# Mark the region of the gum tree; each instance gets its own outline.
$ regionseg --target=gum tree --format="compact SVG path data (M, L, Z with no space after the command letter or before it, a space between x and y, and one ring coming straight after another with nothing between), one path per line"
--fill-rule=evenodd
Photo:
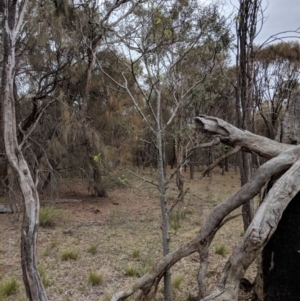
M29 0L17 1L12 1L6 0L1 2L1 6L3 18L3 47L4 49L3 56L2 89L1 98L4 139L5 150L8 162L16 175L24 200L24 211L21 235L21 250L23 278L29 300L44 301L48 300L37 267L36 249L39 212L39 196L37 191L38 177L34 178L26 161L23 154L23 149L24 143L19 143L17 139L17 134L15 96L15 87L14 83L16 62L16 45L24 23L24 18L29 4Z

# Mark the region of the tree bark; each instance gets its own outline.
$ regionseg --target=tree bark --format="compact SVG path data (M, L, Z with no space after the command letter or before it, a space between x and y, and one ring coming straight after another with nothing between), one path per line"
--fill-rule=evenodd
M15 48L18 36L23 25L23 20L28 4L28 0L22 1L4 1L3 15L4 19L4 27L3 31L4 37L4 57L2 79L2 108L5 151L8 161L17 177L24 201L24 214L21 235L21 253L22 261L23 279L28 297L32 301L44 301L48 300L39 274L37 268L36 250L39 210L39 196L37 190L37 182L34 182L30 170L17 141L17 136L14 87L15 67Z

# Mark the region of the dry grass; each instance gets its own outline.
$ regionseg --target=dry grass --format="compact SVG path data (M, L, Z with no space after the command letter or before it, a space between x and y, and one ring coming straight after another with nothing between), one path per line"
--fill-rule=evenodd
M104 301L109 300L113 293L127 286L149 270L154 262L162 256L160 210L157 190L145 185L138 190L129 188L109 191L110 199L96 200L90 198L81 191L75 189L81 185L69 184L74 191L70 192L70 198L80 198L85 201L81 203L55 205L63 214L63 219L58 220L54 228L40 228L38 239L38 255L39 265L43 267L45 276L49 284L46 288L49 300L62 301L70 300L79 301ZM175 249L195 236L211 208L238 189L239 185L238 176L232 171L227 175L223 177L219 171L211 178L201 178L200 173L195 175L195 180L186 180L186 186L190 188L190 192L186 196L185 204L180 204L174 211L174 217L176 230L171 232L171 250ZM237 218L225 225L217 234L211 247L207 286L208 291L212 291L217 281L222 268L235 245L240 241L242 228L241 218ZM10 222L9 216L0 215L0 220L2 227L0 234L0 277L13 278L22 284L19 249L20 237L20 224L14 224ZM195 294L197 290L196 276L199 265L197 254L193 254L177 263L171 270L173 277L173 287L175 299L180 301L187 300L189 293ZM104 275L98 285L93 285L89 275L93 271L102 271L98 274ZM176 199L177 191L173 182L168 191L170 195L169 200L170 204ZM13 300L18 301L24 300L24 289L21 285ZM223 257L215 253L216 247L221 245L226 246L226 253ZM144 170L144 176L149 178L153 177L154 171ZM63 254L68 252L76 255L71 257L65 255L69 260L63 260ZM156 300L163 300L160 288L157 294ZM65 234L63 231L70 228L75 229ZM128 299L135 300L135 296ZM69 196L65 191L65 197Z

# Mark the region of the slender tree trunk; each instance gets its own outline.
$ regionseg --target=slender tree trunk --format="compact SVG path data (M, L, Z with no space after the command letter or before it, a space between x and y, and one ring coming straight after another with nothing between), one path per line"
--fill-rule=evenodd
M240 128L251 131L253 130L252 122L253 100L252 94L253 78L253 62L254 56L253 45L256 34L257 16L260 6L261 0L239 0L239 12L236 25L237 35L237 60L236 65L237 71L236 104L237 126ZM238 158L238 163L241 176L241 185L243 185L250 180L252 173L252 163L251 156L243 152ZM246 230L254 216L254 209L253 200L250 200L248 203L244 204L242 208L244 228Z
M163 131L161 125L161 98L160 89L157 92L157 119L158 121L156 135L156 142L158 150L158 156L157 161L159 184L160 200L162 219L162 229L163 251L163 255L166 256L170 251L169 221L169 215L167 207L166 186L165 175L163 147ZM171 274L169 268L164 274L164 297L166 301L171 301L172 299Z
M23 155L21 147L18 143L17 138L14 86L15 67L15 49L17 38L23 24L23 20L28 4L28 0L22 1L3 1L4 9L3 18L4 16L4 26L3 30L4 40L4 57L2 79L2 108L5 151L8 161L15 173L24 199L24 214L21 235L21 261L23 273L23 279L28 297L32 301L44 301L48 300L39 274L37 268L36 249L39 212L39 196L37 190L37 182L34 181L27 163Z
M184 183L183 168L182 163L183 165L184 153L183 146L184 140L182 136L183 125L182 122L182 117L180 112L178 112L177 131L178 131L176 139L176 156L177 166L176 179L176 183L178 191L178 200L180 200L180 202L184 202ZM186 168L186 165L183 167Z

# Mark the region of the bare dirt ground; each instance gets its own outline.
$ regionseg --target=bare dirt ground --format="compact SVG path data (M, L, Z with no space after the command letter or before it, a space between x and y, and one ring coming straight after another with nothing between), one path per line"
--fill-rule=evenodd
M97 199L90 197L79 181L68 181L61 189L63 198L76 199L82 201L78 203L65 203L52 205L62 212L62 216L53 228L40 228L38 239L38 258L40 267L45 270L46 288L49 300L58 301L83 301L110 300L113 293L127 286L148 270L155 261L161 257L162 252L158 192L148 184L144 184L137 188L115 188L108 191L109 198L103 199ZM223 177L219 169L213 172L212 178L202 178L201 173L197 172L194 180L189 180L186 172L186 187L190 187L190 191L186 196L185 203L175 209L174 216L180 216L179 221L175 218L171 219L171 248L173 249L193 238L200 228L201 224L211 209L239 188L239 176L233 169ZM20 283L19 293L4 300L22 301L26 300L22 279L19 248L21 219L18 214L7 215L1 214L0 219L1 226L0 237L0 280L14 278ZM208 292L212 291L226 261L234 248L240 240L243 232L242 227L241 217L237 217L227 224L218 232L210 250L210 261L207 284ZM197 290L196 276L199 263L197 253L183 259L172 268L174 299L182 301L188 299L189 294L195 294ZM102 281L100 285L92 286L89 280L89 274L93 270L102 275ZM62 254L66 251L73 251L79 256L74 260L62 260ZM176 198L176 189L173 182L169 189L169 196L170 205ZM155 171L141 170L142 175L149 178L153 177ZM160 289L155 300L164 300ZM254 273L251 269L248 278L253 278ZM248 300L247 296L243 295L239 300ZM95 254L90 253L91 248L95 250ZM134 296L128 300L134 300Z

